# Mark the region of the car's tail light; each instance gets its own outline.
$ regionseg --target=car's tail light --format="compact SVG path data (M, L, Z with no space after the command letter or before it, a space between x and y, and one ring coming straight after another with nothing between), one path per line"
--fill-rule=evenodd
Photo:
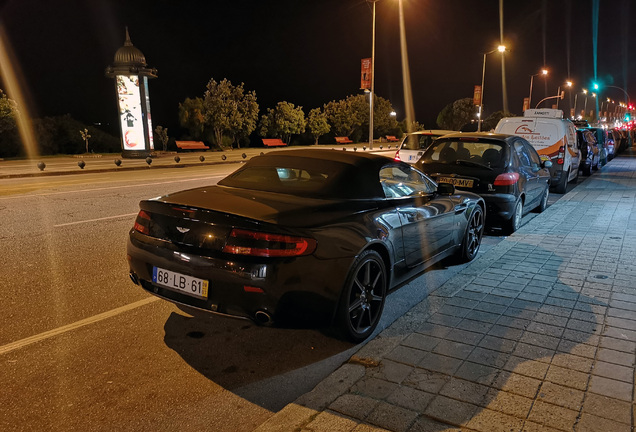
M314 239L284 235L259 232L241 229L233 229L230 233L223 251L227 253L242 255L266 257L291 257L311 254L315 250L316 242Z
M149 214L142 209L138 214L133 228L137 231L143 234L149 235L150 231L149 226L151 219Z
M519 179L519 174L517 173L504 173L497 176L494 182L495 187L496 186L507 186L516 184Z
M395 153L394 160L399 162L400 160L401 162L400 154L399 156L399 151L398 151Z
M557 158L557 164L562 165L563 165L564 162L565 150L564 146L560 146Z

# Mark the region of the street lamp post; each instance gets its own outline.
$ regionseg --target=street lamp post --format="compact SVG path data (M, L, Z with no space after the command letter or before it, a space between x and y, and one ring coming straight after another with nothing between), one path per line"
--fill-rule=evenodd
M500 45L497 49L491 51L483 54L483 58L482 77L481 84L480 101L478 119L478 127L477 132L481 132L482 117L483 111L483 99L484 93L485 77L486 59L487 55L498 51L503 54L506 49L504 45Z
M375 41L376 13L376 2L379 0L368 0L373 3L372 12L372 45L371 68L371 80L370 99L369 106L370 110L369 129L369 149L373 151L373 130L374 108L374 89L375 73L374 69L375 59Z
M548 70L544 68L539 73L531 75L530 88L528 102L528 107L532 107L531 103L533 84L533 79L535 76L542 75L547 76L548 72Z

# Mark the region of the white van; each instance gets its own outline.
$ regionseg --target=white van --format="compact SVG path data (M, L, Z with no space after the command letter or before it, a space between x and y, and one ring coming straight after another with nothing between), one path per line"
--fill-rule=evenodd
M555 109L529 109L524 112L524 117L510 117L501 119L495 129L495 133L499 133L520 136L527 140L537 151L541 157L552 161L550 186L558 193L565 193L568 182L575 182L578 177L578 169L581 155L577 145L576 128L570 120L563 118L563 111Z
M405 135L396 152L394 158L396 160L406 162L414 165L433 141L441 136L457 132L458 131L446 130L422 130Z

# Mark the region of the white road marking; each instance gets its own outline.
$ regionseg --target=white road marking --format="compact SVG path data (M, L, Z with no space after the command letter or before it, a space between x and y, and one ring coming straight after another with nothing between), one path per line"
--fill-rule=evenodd
M106 220L115 219L134 216L138 214L137 211L136 213L132 213L119 215L115 216L105 217L93 219L77 221L73 222L65 223L61 224L53 225L53 227L60 227L79 224Z
M58 328L54 329L17 341L8 344L0 347L0 355L2 355L27 346L50 338L73 330L78 328L104 320L153 302L160 299L156 297L150 297L145 299L87 318Z
M0 200L13 199L22 199L32 197L39 197L57 195L74 193L78 193L100 191L118 189L122 189L143 186L151 186L165 184L171 184L219 178L224 178L226 175L219 175L217 176L209 176L179 180L170 180L162 182L158 182L117 186L113 186L100 188L86 189L81 189L75 190L54 192L35 194L25 194L6 196L0 197Z

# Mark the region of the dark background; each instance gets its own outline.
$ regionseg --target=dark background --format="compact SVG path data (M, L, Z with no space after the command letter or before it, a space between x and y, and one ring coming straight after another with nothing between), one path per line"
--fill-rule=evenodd
M366 0L260 0L204 1L32 0L7 0L0 2L0 24L20 66L34 117L68 114L84 122L109 124L116 135L117 113L114 82L104 76L104 69L113 62L114 54L123 44L127 25L133 44L143 52L150 67L158 68L159 79L149 81L153 124L170 128L170 135L178 135L177 105L187 97L202 96L208 80L228 78L234 85L244 82L246 90L255 90L262 113L282 100L302 106L306 111L360 92L360 58L371 57L372 7ZM499 43L499 0L403 0L416 120L434 129L436 116L445 105L462 97L472 97L473 87L481 82L483 54L496 48ZM548 94L553 96L569 77L575 84L575 89L589 88L595 75L593 43L593 0L530 0L522 1L504 1L504 30L506 47L506 72L509 110L520 114L524 97L528 97L530 77L545 65L551 72L545 83L543 77L534 77L533 105ZM600 1L597 74L603 82L632 91L634 63L629 51L636 47L633 25L636 9L628 0ZM404 115L397 0L379 0L376 5L376 94L392 101L400 120ZM499 52L487 56L484 102L485 116L502 108L501 65ZM623 91L606 87L601 96L624 101Z

